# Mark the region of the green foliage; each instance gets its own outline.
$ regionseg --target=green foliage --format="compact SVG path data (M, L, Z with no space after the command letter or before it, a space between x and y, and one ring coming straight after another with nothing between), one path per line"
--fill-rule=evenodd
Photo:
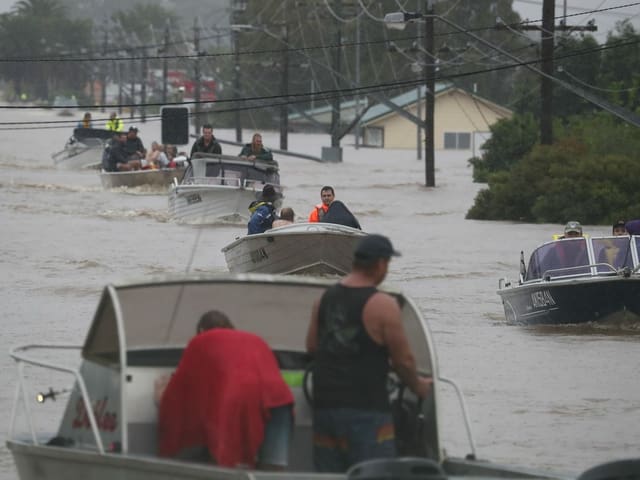
M510 119L504 119L500 120L490 127L491 138L484 143L482 147L485 151L481 158L474 157L469 161L474 168L473 177L475 182L486 182L489 174L503 170L507 170L529 152L538 139L538 127L533 116L529 114L516 115Z
M0 16L0 55L6 59L16 59L16 61L3 64L0 73L3 78L12 82L15 94L26 93L32 98L48 99L57 92L66 89L78 91L85 83L89 73L85 66L79 63L55 62L41 62L41 58L65 56L77 56L91 48L91 22L87 20L70 20L66 15L65 9L55 0L23 0L16 3L12 12Z
M552 146L537 146L519 162L510 169L491 174L488 179L488 188L479 193L473 206L466 215L471 219L512 220L532 222L563 223L570 218L579 219L582 223L609 224L614 218L640 218L640 200L638 196L638 179L640 175L640 163L637 156L640 151L640 137L629 128L604 115L578 119L566 126L560 139Z

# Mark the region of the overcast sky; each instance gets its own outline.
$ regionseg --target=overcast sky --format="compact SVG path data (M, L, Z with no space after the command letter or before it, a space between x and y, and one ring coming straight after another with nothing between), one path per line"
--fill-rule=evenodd
M568 25L583 25L591 19L595 20L599 30L593 33L600 43L606 41L606 33L611 30L616 22L627 18L631 19L637 29L640 30L640 0L556 0L556 16L563 15L565 3L568 16L573 15L566 19ZM543 0L513 0L513 7L523 18L531 20L540 20L542 16L542 6ZM0 13L10 11L16 0L0 0ZM583 15L576 15L595 10L603 10L610 9L598 13ZM623 5L632 5L625 8L615 8ZM366 5L369 0L364 0ZM460 0L464 1L474 1L472 0Z

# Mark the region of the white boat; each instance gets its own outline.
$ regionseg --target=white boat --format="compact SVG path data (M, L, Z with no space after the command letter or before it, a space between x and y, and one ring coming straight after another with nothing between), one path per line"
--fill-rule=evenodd
M500 465L484 460L478 460L464 401L458 385L440 375L431 334L425 320L412 300L401 293L383 289L397 298L402 308L402 319L420 374L434 379L430 396L420 402L391 374L389 381L399 453L403 458L362 462L350 474L315 474L312 465L312 394L308 387L310 359L305 350L305 339L312 304L332 282L308 277L245 274L220 276L178 276L107 285L104 289L83 346L27 345L12 349L10 355L17 364L19 381L10 418L7 445L13 456L20 480L88 479L99 480L283 479L294 480L365 478L364 471L410 467L415 472L436 472L437 476L389 477L384 478L472 479L477 478L563 478L567 477ZM154 398L154 380L174 371L185 347L194 334L197 319L213 307L228 314L237 328L260 335L271 346L295 398L295 416L289 466L285 472L261 472L162 458L157 455L157 408ZM468 443L465 459L448 455L444 443L443 427L466 425ZM442 392L446 387L459 404L448 402L446 423L441 417ZM82 357L68 365L61 356L68 349Z
M272 184L281 197L281 189L277 162L252 161L242 157L212 154L196 153L181 182L174 182L169 191L169 214L177 223L194 224L212 224L222 222L240 223L249 221L249 204L258 198L265 184Z
M102 157L108 142L112 139L114 132L102 129L84 128L76 128L62 150L53 154L52 157L55 167L67 169L100 168L102 164Z
M328 223L295 223L269 230L261 234L246 235L237 239L222 249L230 272L237 273L257 272L266 273L322 275L345 275L350 270L353 259L353 250L359 239L366 234L360 230L345 226Z
M154 189L167 190L173 183L181 180L185 171L185 167L178 167L176 168L148 169L112 172L101 170L100 174L100 178L103 188L108 189L124 187L129 188L147 186Z

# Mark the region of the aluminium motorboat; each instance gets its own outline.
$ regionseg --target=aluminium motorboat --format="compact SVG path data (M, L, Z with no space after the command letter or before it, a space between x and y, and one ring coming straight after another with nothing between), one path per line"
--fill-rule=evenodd
M640 236L635 235L629 236L583 237L558 239L543 244L532 252L527 267L521 252L519 281L513 284L506 278L500 279L497 293L501 297L507 322L515 324L570 324L592 322L640 322Z
M179 182L185 174L185 166L178 166L174 168L144 169L124 171L109 171L101 170L100 175L101 185L106 189L124 188L147 187L152 189L165 191L175 182Z
M222 249L230 272L237 273L257 272L267 273L319 275L345 275L351 269L354 247L361 237L367 235L363 231L346 226L320 222L318 223L295 223L275 228L260 234L247 235L240 237Z
M103 154L115 132L107 130L92 128L75 128L72 135L66 143L63 150L52 154L52 158L56 167L63 169L99 169L102 165Z
M426 399L418 401L392 373L389 380L389 394L393 409L399 458L364 462L352 468L348 474L322 474L314 472L312 464L312 433L313 393L310 387L310 359L305 349L305 338L312 305L332 282L326 279L296 276L245 274L213 276L168 276L107 285L103 291L83 345L27 345L14 348L10 354L18 368L18 385L10 418L7 445L13 456L20 480L58 480L62 478L89 478L93 480L189 480L202 479L227 480L313 480L382 477L365 475L366 471L409 467L415 473L435 472L438 476L390 477L385 478L524 478L564 478L568 477L502 465L478 459L463 397L457 384L440 374L433 344L434 338L416 304L401 292L381 288L399 301L404 326L420 374L433 378L433 388ZM238 328L261 336L272 348L284 377L295 398L295 415L289 465L284 472L272 472L230 468L158 456L157 406L154 397L154 382L176 369L183 350L194 334L197 319L212 307L226 313ZM447 419L456 411L465 426L469 443L465 458L452 456L445 451L443 429L452 423L442 421L441 396L444 388L451 388L460 408L447 407ZM65 360L66 352L76 352L74 361Z
M176 223L191 224L213 224L222 222L235 223L244 223L248 221L250 213L248 209L250 203L259 197L265 184L272 184L278 195L277 206L281 202L282 196L278 166L275 161L250 160L244 157L203 153L199 152L193 156L182 181L174 181L169 192L169 215Z

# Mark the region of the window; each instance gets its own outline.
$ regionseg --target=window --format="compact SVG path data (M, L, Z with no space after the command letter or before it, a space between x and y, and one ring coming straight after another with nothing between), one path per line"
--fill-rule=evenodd
M368 146L377 147L384 147L384 129L380 127L366 127L364 130L364 144Z
M471 149L471 134L468 132L444 132L444 149L458 149L467 150Z

